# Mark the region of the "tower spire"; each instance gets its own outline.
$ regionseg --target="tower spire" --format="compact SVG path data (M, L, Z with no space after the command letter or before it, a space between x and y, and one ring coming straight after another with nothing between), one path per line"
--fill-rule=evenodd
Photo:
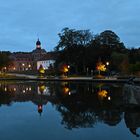
M41 49L41 43L39 39L39 37L36 43L36 49Z

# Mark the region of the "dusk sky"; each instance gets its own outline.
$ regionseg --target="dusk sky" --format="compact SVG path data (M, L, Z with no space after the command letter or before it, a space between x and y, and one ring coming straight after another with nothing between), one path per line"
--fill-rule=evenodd
M139 15L140 11L140 0L68 0L8 0L1 0L0 3L0 50L19 51L32 51L35 47L35 43L38 37L42 43L42 47L48 51L52 50L58 43L59 39L57 34L65 27L77 29L89 29L95 34L99 33L105 30L109 29L115 32L120 38L122 42L124 42L126 47L140 47L140 19Z

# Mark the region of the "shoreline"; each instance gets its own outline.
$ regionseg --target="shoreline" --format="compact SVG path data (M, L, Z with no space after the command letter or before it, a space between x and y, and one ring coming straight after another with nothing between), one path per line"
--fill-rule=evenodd
M66 82L64 81L69 82L97 82L112 83L128 83L128 79L110 79L112 78L108 79L100 79L86 78L87 77L83 78L79 77L75 78L26 78L18 77L16 78L0 78L0 81L55 81ZM133 82L136 83L140 83L140 79L134 79Z

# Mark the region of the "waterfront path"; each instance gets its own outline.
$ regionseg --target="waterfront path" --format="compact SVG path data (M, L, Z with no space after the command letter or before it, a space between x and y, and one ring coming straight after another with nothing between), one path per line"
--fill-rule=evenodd
M8 75L12 77L13 76L17 77L15 78L0 78L1 82L3 80L19 80L30 81L28 80L33 81L31 80L36 81L76 81L83 82L81 81L85 82L83 81L94 82L107 82L111 83L113 82L120 83L124 83L128 82L129 79L118 79L114 77L108 77L104 79L96 79L92 77L79 77L81 76L77 77L79 76L75 77L51 77L53 76L49 77L41 77L34 75L18 74L12 73L8 73ZM136 83L140 83L140 78L135 78L134 81Z

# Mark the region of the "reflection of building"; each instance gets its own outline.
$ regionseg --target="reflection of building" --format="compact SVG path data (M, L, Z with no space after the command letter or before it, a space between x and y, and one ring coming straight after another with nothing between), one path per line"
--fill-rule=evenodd
M45 69L49 68L50 65L54 64L55 60L54 62L54 54L52 53L46 52L46 50L41 48L41 43L38 38L36 44L36 48L31 52L16 52L12 53L12 55L10 56L13 62L11 66L9 67L9 71L36 71L38 66L42 65L44 68Z
M0 93L1 91L0 98L0 105L3 104L9 104L13 102L23 102L32 101L36 106L37 104L37 108L39 115L40 113L40 116L43 111L43 106L47 104L48 103L48 99L52 100L51 99L51 94L49 94L50 91L45 89L48 89L45 85L41 84L37 85L39 84L35 83L37 84L33 83L32 84L26 83L27 84L23 83L14 84L10 83L12 84L0 84ZM41 94L38 93L38 87L40 90ZM48 94L45 93L47 92Z

